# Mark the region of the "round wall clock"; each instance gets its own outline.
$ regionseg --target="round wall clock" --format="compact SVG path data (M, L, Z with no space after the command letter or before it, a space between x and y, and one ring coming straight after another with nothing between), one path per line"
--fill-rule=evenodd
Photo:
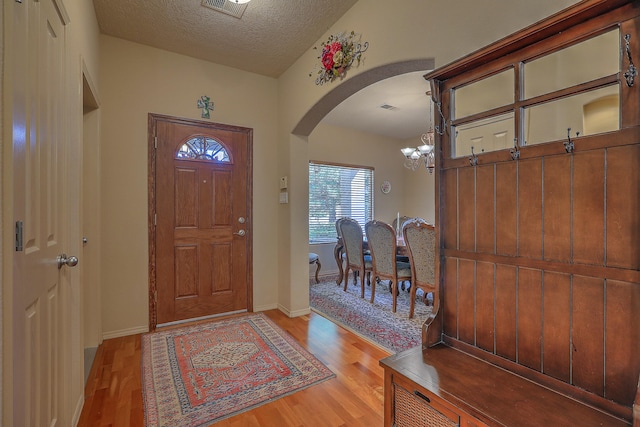
M391 190L391 184L389 181L385 180L381 185L381 192L384 194L388 194Z

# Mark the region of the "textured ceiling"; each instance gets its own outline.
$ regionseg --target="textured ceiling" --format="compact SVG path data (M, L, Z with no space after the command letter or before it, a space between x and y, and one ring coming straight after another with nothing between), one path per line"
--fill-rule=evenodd
M428 114L430 110L429 98L425 93L430 90L429 84L423 77L427 70L391 77L372 84L352 95L337 106L324 117L323 122L331 125L354 129L370 133L403 140L416 137L416 146L419 142L417 137L427 131L431 123ZM382 108L383 105L392 108Z
M202 0L93 0L101 33L266 76L277 77L287 69L305 52L345 13L355 4L357 0L253 0L249 2L241 19L202 6ZM324 118L323 123L354 129L398 139L412 138L425 132L428 128L427 118L428 100L425 94L429 86L422 76L427 70L387 79L364 88L343 102ZM378 107L384 103L396 108L388 111Z
M271 77L277 77L287 69L329 29L358 0L254 0L249 2L241 20L203 6L199 0L93 0L100 31L104 34L147 45Z

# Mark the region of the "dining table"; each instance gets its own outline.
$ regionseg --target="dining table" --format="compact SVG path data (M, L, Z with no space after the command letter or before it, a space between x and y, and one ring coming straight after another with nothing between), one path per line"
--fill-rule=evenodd
M338 236L334 250L334 255L338 268L339 273L336 282L339 286L342 282L344 277L344 270L343 265L342 258L344 251L344 243L341 236ZM404 256L408 256L408 249L402 236L396 236L396 251L397 255ZM363 251L368 251L369 249L367 240L363 238Z

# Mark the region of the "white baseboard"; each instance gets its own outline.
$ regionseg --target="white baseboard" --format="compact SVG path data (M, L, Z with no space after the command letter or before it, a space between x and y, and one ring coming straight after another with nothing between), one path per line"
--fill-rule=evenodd
M311 309L309 308L292 311L288 310L288 309L281 305L278 305L278 309L289 317L292 318L310 314L311 313Z
M80 418L84 403L84 396L82 392L81 394L76 405L76 407L72 420L72 426L77 427Z
M107 332L103 333L103 340L122 337L125 336L132 335L149 332L148 326L141 326L137 327L119 330Z
M332 271L325 271L321 270L320 274L319 272L319 276L320 278L325 277L336 276L340 273L339 272L338 270ZM309 274L309 278L312 279L316 278L315 277L315 272L310 272Z
M254 307L254 312L258 312L276 309L278 309L283 312L289 317L296 317L309 314L311 312L310 308L292 311L290 311L282 306L274 303L256 307ZM103 340L122 337L125 336L149 332L147 325L138 327L131 328L113 331L103 333Z
M274 304L269 304L261 306L254 306L254 312L259 312L271 310L276 309L278 309L278 304L276 303L272 303Z

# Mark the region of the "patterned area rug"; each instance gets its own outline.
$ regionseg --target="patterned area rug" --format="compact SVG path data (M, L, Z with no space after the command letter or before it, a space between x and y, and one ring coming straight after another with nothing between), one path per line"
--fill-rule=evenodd
M288 334L262 314L252 314L246 316L146 334L142 338L142 377L146 427L189 427L204 426L316 384L335 376L330 370L293 340Z
M336 277L324 277L320 283L310 283L310 306L315 311L387 350L393 353L398 352L421 345L422 325L431 311L431 307L424 304L422 291L418 289L413 320L408 318L410 297L408 291L399 291L396 314L392 312L392 295L389 289L387 280L376 285L375 303L370 303L371 291L370 285L365 287L365 298L360 298L360 285L353 285L352 275L346 293L343 289L344 283L340 286L336 285Z

